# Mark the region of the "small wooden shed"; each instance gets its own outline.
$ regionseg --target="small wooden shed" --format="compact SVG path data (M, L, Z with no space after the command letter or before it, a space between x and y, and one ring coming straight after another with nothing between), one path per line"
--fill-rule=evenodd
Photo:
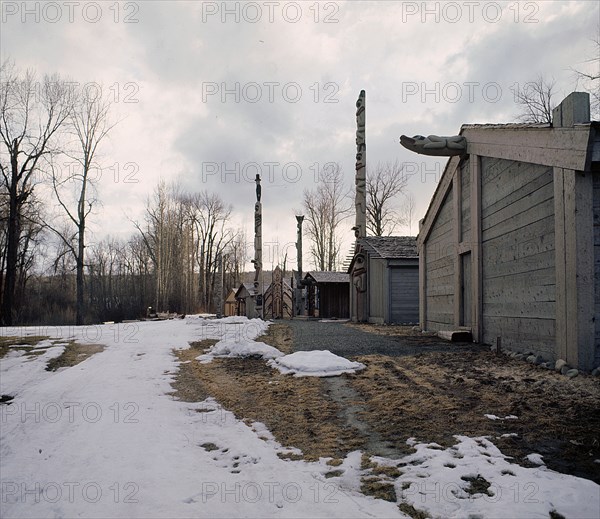
M419 320L419 269L416 237L404 236L389 236L387 237L365 237L357 240L355 253L349 267L350 282L350 317L352 321L359 322L406 324L416 324Z
M255 318L255 308L256 306L254 297L255 291L253 283L242 283L236 292L235 297L237 305L237 315L241 316L245 316L249 318Z
M224 309L224 314L226 317L233 316L237 315L237 305L235 296L236 294L236 289L231 289L228 294L225 300Z
M590 122L589 94L573 92L553 112L553 124L463 125L460 134L467 139L467 155L450 157L420 228L418 239L420 270L420 324L426 330L452 330L462 327L472 330L474 340L494 345L500 339L503 347L522 352L532 352L549 361L564 359L572 366L588 370L600 365L600 122Z
M304 278L307 287L308 299L308 317L348 319L349 315L349 277L348 273L342 272L320 271L313 271L306 274Z

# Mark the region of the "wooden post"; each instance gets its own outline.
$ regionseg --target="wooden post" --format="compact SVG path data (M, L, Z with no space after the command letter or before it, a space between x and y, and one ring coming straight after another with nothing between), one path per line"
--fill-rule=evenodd
M418 240L419 264L419 321L421 330L427 330L427 282L426 269L427 265L426 246L426 242ZM423 228L423 220L419 220L419 235L421 235Z
M594 309L594 262L593 239L593 185L591 173L558 168L554 169L555 188L556 286L556 329L557 355L572 365L582 369L592 369L594 360L595 320Z
M463 304L462 290L461 289L463 283L462 274L461 255L460 257L459 245L461 241L461 215L462 195L461 170L460 165L455 169L452 181L453 203L453 218L454 222L453 235L453 242L455 246L453 251L454 271L454 318L454 326L457 327L461 325L461 311Z
M483 306L482 302L483 292L482 242L481 219L481 158L477 155L471 154L469 159L470 173L470 183L471 195L470 199L471 223L471 255L472 263L471 267L472 285L472 323L471 327L474 342L483 342Z
M565 214L564 172L563 168L555 167L553 171L554 202L555 224L555 259L556 281L556 315L555 328L556 332L555 339L556 343L555 352L558 359L567 360L567 344L569 339L567 333L567 325L566 292L567 288L566 267L566 255Z

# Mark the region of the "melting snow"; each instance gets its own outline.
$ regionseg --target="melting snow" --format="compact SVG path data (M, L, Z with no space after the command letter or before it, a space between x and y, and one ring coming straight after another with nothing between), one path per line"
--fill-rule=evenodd
M284 374L293 374L298 377L303 376L312 376L323 377L340 375L343 373L353 373L365 368L364 364L357 362L353 362L334 354L328 350L315 350L313 351L300 351L274 359L268 362L269 365L277 369Z
M197 404L173 400L171 383L179 365L172 348L187 348L189 342L210 338L222 341L222 350L218 345L211 351L231 355L231 341L237 338L243 351L256 351L254 340L266 330L267 322L237 318L218 320L189 316L184 320L145 322L84 327L54 328L51 333L35 328L3 329L5 335L49 335L54 339L72 339L108 346L78 365L56 372L45 372L46 361L62 353L63 346L52 346L40 356L31 357L15 352L0 359L0 393L15 396L10 405L0 403L0 517L147 517L164 518L190 517L213 518L238 517L290 518L295 517L405 517L397 506L403 501L433 517L537 517L547 519L551 510L567 517L598 518L600 509L600 486L591 481L555 472L545 467L525 468L511 462L488 439L457 436L457 444L450 448L408 440L416 452L401 459L375 458L379 464L397 466L402 475L390 480L395 487L398 504L363 496L361 489L361 452L351 452L336 469L342 474L330 477L332 469L324 458L316 462L282 460L277 454L301 454L292 446L281 446L263 423L246 424L211 398ZM268 362L296 374L334 373L360 367L327 351L285 356L280 354Z

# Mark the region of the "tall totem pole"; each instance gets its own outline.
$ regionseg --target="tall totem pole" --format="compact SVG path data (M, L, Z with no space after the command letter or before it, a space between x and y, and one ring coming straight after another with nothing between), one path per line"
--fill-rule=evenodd
M255 179L256 187L256 200L254 213L255 229L254 245L255 251L255 257L251 261L254 265L255 270L254 285L255 311L255 318L262 318L262 314L263 298L260 281L260 276L262 269L262 215L261 192L261 179L259 174L257 174Z
M304 215L296 215L297 223L297 240L296 244L297 252L297 274L295 293L295 304L294 315L299 316L303 314L303 306L302 295L303 291L302 268L302 224L304 219Z
M365 128L366 124L366 91L362 89L356 103L356 120L357 124L356 141L357 148L356 159L356 170L355 183L356 187L355 200L355 225L353 228L356 238L362 238L366 236L366 132Z
M223 293L224 279L223 258L223 254L219 252L216 259L217 263L217 272L215 292L215 298L216 314L217 318L223 317L224 311L224 302Z

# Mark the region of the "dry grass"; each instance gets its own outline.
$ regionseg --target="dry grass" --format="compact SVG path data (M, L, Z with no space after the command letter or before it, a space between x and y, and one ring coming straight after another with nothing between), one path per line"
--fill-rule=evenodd
M285 354L293 353L293 342L292 331L288 325L281 323L270 324L267 334L266 334L257 338L256 341L263 342L280 350Z
M398 505L401 512L407 515L413 519L426 519L430 517L427 513L421 510L414 508L413 506L406 503L402 503Z
M74 341L70 341L63 352L60 356L50 360L47 365L46 370L51 371L55 371L62 367L72 367L82 362L93 355L104 350L105 346L98 344L82 344Z
M76 365L104 349L104 345L94 344L81 344L74 341L69 341L64 351L60 356L49 361L46 368L49 371L55 371L59 368L64 367L71 367ZM51 339L49 336L32 336L18 337L12 336L10 337L0 337L0 359L4 356L11 350L18 350L25 351L26 356L31 357L42 355L47 351L48 347L38 348L34 347L43 340ZM63 340L53 340L52 345L59 344L64 344Z
M359 449L371 456L369 442L375 432L382 442L399 455L414 452L405 442L411 436L424 443L435 442L446 448L457 443L453 435L488 436L506 454L522 465L528 465L525 456L532 452L540 452L549 468L600 482L600 475L594 460L600 458L600 443L596 435L600 426L600 379L585 376L570 379L524 362L482 351L447 353L436 352L400 357L365 355L356 359L365 364L367 368L355 375L344 377L344 384L359 397L341 400L326 379L285 376L267 366L263 359L217 359L209 364L199 364L195 359L198 349L177 352L182 361L192 361L181 366L175 388L177 398L197 402L211 396L239 418L265 423L280 444L300 448L306 459L332 457L330 465L335 468L348 452ZM393 467L377 467L366 456L363 485L364 492L391 499L390 483L399 471ZM286 352L293 351L289 327L278 323L261 340ZM353 406L356 415L365 426L359 431L344 418L346 406ZM412 333L411 341L419 340L415 333L404 327L379 327L401 333ZM517 415L518 420L489 420L485 414L500 416ZM501 437L505 433L516 433L517 437ZM418 518L421 511L410 511Z
M517 462L526 465L525 456L532 452L540 452L548 466L558 471L573 474L600 482L600 474L593 460L600 458L600 444L596 432L600 427L600 379L582 375L572 380L553 372L516 360L486 352L462 352L458 353L430 353L404 357L366 356L357 359L368 366L359 376L350 378L350 383L365 399L366 409L361 415L381 436L401 451L412 452L405 442L411 436L422 442L435 442L447 447L457 443L453 435L488 436L506 454L514 457ZM516 415L518 420L489 420L484 414L493 414L500 417ZM517 433L516 437L500 437L506 433Z
M316 460L320 457L342 457L349 452L363 446L363 438L354 430L344 425L338 415L339 409L337 404L327 399L324 389L324 382L319 378L285 376L267 366L264 360L254 358L214 359L211 363L201 364L194 359L198 356L198 348L175 352L181 361L191 361L181 365L174 387L176 397L184 401L199 402L210 396L215 398L222 406L232 412L239 418L264 423L283 446L291 446L301 449L305 459ZM291 334L287 325L275 324L270 326L267 334L257 339L285 351L291 351ZM298 457L293 454L281 454L287 457ZM202 341L204 347L208 347L206 341Z
M4 357L9 351L17 349L26 351L27 352L34 350L34 346L43 340L49 339L49 336L6 336L4 337L0 337L0 358ZM21 347L14 348L18 345Z
M225 408L233 412L238 418L264 423L283 446L292 446L302 450L305 458L315 460L321 457L339 457L362 446L362 441L356 437L356 432L343 427L337 415L337 405L324 397L323 381L318 378L285 376L267 366L263 359L248 358L242 359L214 359L210 364L201 364L195 360L199 353L190 349L176 352L181 361L191 361L181 365L177 380L174 384L175 396L186 401L198 402L212 396Z

